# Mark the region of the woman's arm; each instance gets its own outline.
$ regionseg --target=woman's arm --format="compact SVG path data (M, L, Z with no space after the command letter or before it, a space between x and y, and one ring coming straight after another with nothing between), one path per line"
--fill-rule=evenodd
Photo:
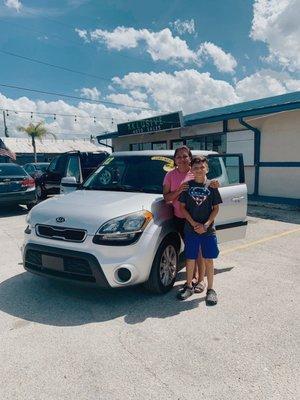
M186 183L182 183L175 191L171 191L170 185L168 184L164 184L163 187L163 192L164 200L167 202L171 202L177 199L181 193L182 191L187 190L188 186L188 184Z

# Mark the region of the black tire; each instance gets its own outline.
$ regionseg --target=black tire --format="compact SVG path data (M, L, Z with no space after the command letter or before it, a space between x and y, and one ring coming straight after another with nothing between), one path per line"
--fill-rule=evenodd
M162 294L166 293L171 290L176 280L178 269L178 260L179 246L177 241L174 238L170 237L164 240L160 245L155 256L148 281L144 283L144 287L149 291L153 293ZM174 268L169 267L170 271L169 279L167 279L163 272L163 268L164 260L166 261L166 252L168 253L169 250L172 255L174 252L174 259L175 263Z
M37 185L36 188L36 196L38 200L42 200L46 198L46 194L44 189L41 185Z

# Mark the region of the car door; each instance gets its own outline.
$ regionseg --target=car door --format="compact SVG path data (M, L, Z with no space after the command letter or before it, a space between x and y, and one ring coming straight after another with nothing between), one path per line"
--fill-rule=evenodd
M67 156L68 155L64 154L54 158L50 164L45 174L44 179L44 185L47 192L47 194L58 194L60 190L60 183L63 176L65 176L66 167L67 161Z
M220 205L220 209L215 222L218 240L222 242L244 238L246 233L247 221L247 188L245 181L243 158L242 154L233 154L219 155L215 154L213 155L209 155L209 168L208 179L217 179L220 183L219 191L221 195L223 203Z

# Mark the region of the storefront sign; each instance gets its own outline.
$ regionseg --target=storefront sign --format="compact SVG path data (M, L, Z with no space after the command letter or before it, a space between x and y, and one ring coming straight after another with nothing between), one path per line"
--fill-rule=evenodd
M119 135L127 135L145 133L150 133L178 128L182 126L182 112L178 112L169 114L158 116L136 121L118 124L118 131Z

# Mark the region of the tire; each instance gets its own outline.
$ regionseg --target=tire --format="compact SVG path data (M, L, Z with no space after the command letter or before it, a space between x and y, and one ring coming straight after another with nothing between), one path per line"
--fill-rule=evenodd
M158 249L153 262L150 274L148 281L144 283L144 287L149 291L159 294L164 294L171 290L176 280L178 269L178 257L179 249L178 244L174 239L170 237L165 239L161 244Z
M37 185L36 188L36 196L38 200L42 200L46 198L46 194L42 186L41 185Z

